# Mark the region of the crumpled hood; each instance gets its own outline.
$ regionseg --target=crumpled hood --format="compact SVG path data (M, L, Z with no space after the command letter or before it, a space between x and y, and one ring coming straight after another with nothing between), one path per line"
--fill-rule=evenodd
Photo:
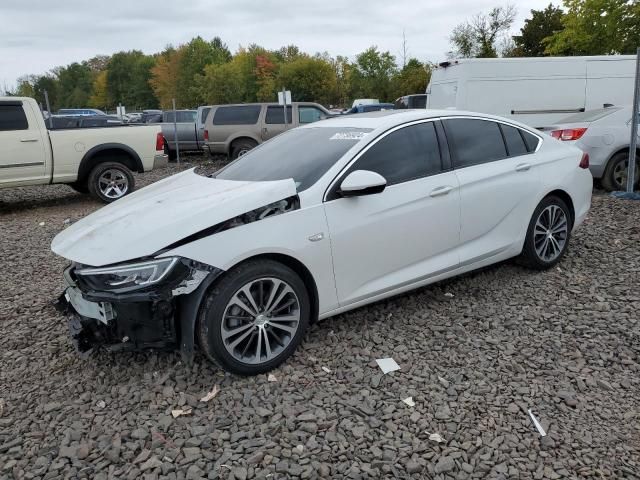
M159 181L106 206L68 227L54 238L51 247L53 252L70 260L93 266L102 266L148 256L188 236L236 216L297 194L294 179L263 182L252 182L219 180L198 175L192 169Z

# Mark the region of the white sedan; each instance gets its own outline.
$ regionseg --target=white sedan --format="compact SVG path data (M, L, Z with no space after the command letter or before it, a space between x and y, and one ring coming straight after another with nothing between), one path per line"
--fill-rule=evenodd
M52 251L72 261L65 273L67 287L59 305L68 313L71 334L80 352L102 347L112 351L151 348L179 349L188 361L197 343L207 357L233 373L256 374L273 369L293 353L311 322L516 256L535 269L553 267L566 252L572 230L582 223L590 206L592 179L586 154L523 125L497 117L452 111L404 110L339 117L293 129L252 150L209 178L190 170L165 179L113 203L64 230L53 240Z

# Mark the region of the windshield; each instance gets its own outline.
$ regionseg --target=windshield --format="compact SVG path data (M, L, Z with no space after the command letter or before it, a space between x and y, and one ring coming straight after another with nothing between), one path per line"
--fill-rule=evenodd
M558 123L576 123L593 122L616 112L620 110L623 107L609 107L606 108L591 110L575 114L567 117L559 121Z
M293 178L298 191L303 191L312 185L352 147L358 143L371 129L340 127L319 127L294 129L280 135L250 151L213 176L219 179L242 181L272 181Z

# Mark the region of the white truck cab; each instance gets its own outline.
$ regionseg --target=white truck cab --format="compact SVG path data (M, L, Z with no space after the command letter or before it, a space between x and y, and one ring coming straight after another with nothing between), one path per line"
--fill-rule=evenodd
M166 165L168 159L164 151L164 141L159 126L118 126L48 130L43 115L34 99L23 97L0 97L0 188L45 184L64 183L83 193L90 193L99 200L109 203L133 191L135 186L132 172L143 172Z

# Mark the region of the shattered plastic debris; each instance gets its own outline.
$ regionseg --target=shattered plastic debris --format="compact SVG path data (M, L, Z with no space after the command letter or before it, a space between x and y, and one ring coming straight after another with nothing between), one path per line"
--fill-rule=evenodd
M455 297L453 296L455 295L449 292L446 292L444 295L446 297L451 298Z
M529 408L528 413L534 425L542 437L546 436L547 434L542 426L534 415L531 409L530 410Z
M327 373L331 373L331 370L327 367L323 366L322 369L323 371Z
M45 222L41 222L40 221L39 226L44 226L45 224Z
M105 408L106 406L106 402L103 400L99 400L96 404L97 407L101 409Z
M63 224L67 225L71 223L71 220L68 218L64 220L63 223Z
M192 411L193 410L189 408L187 409L180 409L172 410L171 413L174 418L185 415L190 415Z
M214 398L219 392L219 388L218 385L214 385L213 389L203 397L200 400L200 402L208 402Z
M276 382L278 381L275 375L271 374L268 374L268 379L267 377L268 382Z
M429 440L439 443L443 443L445 441L440 434L436 433L433 433L429 435Z
M378 365L384 374L386 374L393 371L400 370L400 366L397 364L393 358L386 358L382 359L375 359Z
M402 401L407 405L410 407L414 407L415 405L415 403L412 397L408 397L402 400Z

